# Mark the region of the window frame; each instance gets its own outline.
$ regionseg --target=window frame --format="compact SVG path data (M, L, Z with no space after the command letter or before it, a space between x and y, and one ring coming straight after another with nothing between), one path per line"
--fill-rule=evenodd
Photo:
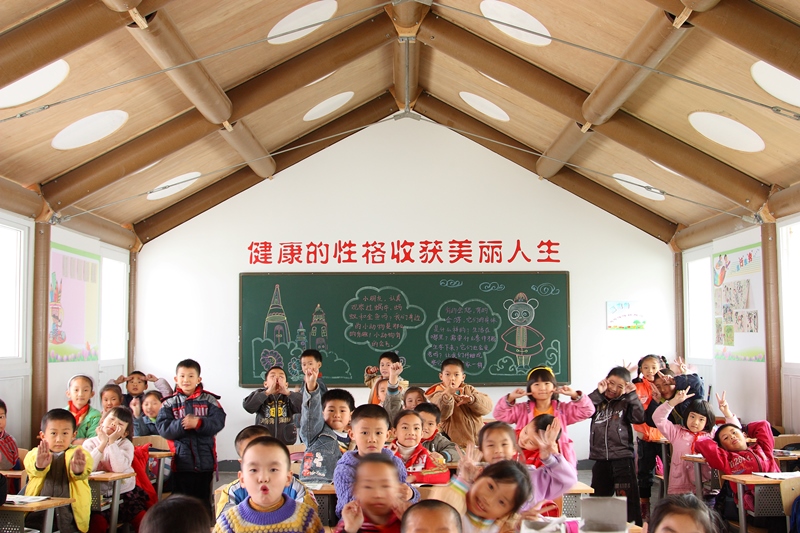
M0 211L0 225L12 228L21 232L21 243L19 271L21 282L18 288L19 292L19 306L18 313L20 336L17 356L0 358L0 367L4 372L24 372L29 371L32 353L32 326L34 243L34 223L29 219L23 218L4 211Z
M708 347L709 357L704 358L692 356L692 352L689 343L691 336L692 325L691 324L692 316L690 312L690 301L691 295L688 271L688 264L701 259L708 259L710 262L713 258L713 243L709 243L684 251L682 255L683 295L684 329L684 352L686 355L686 362L703 365L709 365L713 363L714 359L714 348L713 341ZM713 291L706 296L711 300L712 311L713 309ZM705 318L711 325L713 318L713 314ZM707 274L710 280L711 274L710 269ZM713 338L713 328L712 330L712 340Z

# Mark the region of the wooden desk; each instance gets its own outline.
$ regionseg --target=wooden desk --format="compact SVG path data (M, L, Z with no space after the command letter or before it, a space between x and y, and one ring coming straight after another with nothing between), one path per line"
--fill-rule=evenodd
M580 503L582 495L587 494L594 494L594 489L590 486L582 482L578 482L574 486L564 493L562 501L562 514L567 517L574 518L579 518L581 515L581 507Z
M11 531L18 528L19 533L23 533L25 529L24 523L26 514L32 512L45 511L44 525L42 533L52 533L53 525L54 510L58 507L66 506L76 501L71 498L49 498L40 502L19 505L9 504L0 506L0 531Z
M100 483L112 483L112 488L111 515L109 523L109 531L115 532L117 528L120 498L120 485L122 480L136 476L135 472L123 473L104 472L102 473L92 473L89 478L90 485L92 488L92 504L93 510L101 510L102 505L102 492Z
M780 467L781 471L786 471L785 469L789 463L800 460L800 452L791 452L791 455L785 456L773 456L773 457Z
M164 461L168 458L173 457L175 453L168 451L149 451L149 457L158 460L157 485L157 499L160 501L162 497L164 477Z
M27 481L27 474L25 470L0 470L0 474L4 475L7 479L17 479L21 481L20 488L24 487Z
M780 486L782 480L767 478L767 477L750 474L742 475L722 475L721 478L737 485L739 529L740 533L747 533L746 515L747 515L744 504L744 489L746 485L753 485L757 487L762 486ZM783 511L781 507L781 515Z
M702 456L698 457L688 455L684 455L680 458L685 461L693 463L695 478L695 496L702 501L704 495L702 477L702 465L706 464L706 460Z

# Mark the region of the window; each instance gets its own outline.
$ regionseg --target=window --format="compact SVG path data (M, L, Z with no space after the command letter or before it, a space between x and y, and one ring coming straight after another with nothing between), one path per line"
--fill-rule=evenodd
M100 338L100 360L109 360L126 359L127 355L128 327L128 262L106 257L106 253L103 253L101 268L101 315Z
M714 343L714 321L711 252L710 247L704 247L694 253L684 255L684 302L685 346L687 359L712 359Z
M783 339L782 352L786 363L800 363L800 328L796 327L800 320L800 281L797 274L800 269L800 221L780 227L779 239L780 261L780 290L782 335Z
M0 263L0 359L23 359L25 348L26 284L27 278L28 228L4 218L0 218L0 255L3 259Z

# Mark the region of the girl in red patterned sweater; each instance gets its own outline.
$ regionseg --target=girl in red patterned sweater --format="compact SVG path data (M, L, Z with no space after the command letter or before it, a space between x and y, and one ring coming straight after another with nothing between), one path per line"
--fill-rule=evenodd
M403 461L407 469L409 483L442 484L448 483L450 479L449 471L444 465L433 460L428 450L421 444L422 436L422 418L418 412L410 410L404 410L397 414L394 422L395 434L396 438L395 443L396 450L395 455Z

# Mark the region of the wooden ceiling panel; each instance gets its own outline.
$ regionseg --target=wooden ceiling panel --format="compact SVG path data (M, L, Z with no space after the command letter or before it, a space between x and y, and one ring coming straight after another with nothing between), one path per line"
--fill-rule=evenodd
M0 34L11 28L15 27L32 18L60 4L64 3L69 0L3 0L0 4Z
M800 158L797 148L800 137L800 121L777 115L771 110L663 76L650 76L646 82L625 104L625 109L660 128L766 183L775 183L785 188L800 181L797 170ZM736 48L699 31L694 31L670 57L661 68L667 72L770 105L779 105L800 112L800 108L793 107L772 97L755 83L750 74L750 68L756 59ZM749 153L728 148L709 140L691 127L687 116L696 111L707 111L721 114L745 124L761 136L767 146L763 152Z
M268 150L272 151L341 116L388 90L392 85L393 46L385 46L345 66L329 77L302 89L265 107L249 116L246 120L254 134ZM330 114L315 121L306 122L302 119L308 111L324 100L347 91L353 91L354 95L345 106Z
M762 6L769 10L774 12L787 19L792 21L797 24L800 24L800 3L796 0L752 0L753 2Z
M139 221L179 201L242 167L226 168L244 161L219 134L215 133L165 158L149 169L126 177L121 180L78 203L77 207L84 210L94 209L122 199L130 199L124 202L96 211L95 214L121 224ZM132 198L136 195L153 189L166 181L189 172L201 172L202 176L190 186L173 195L157 200L147 200L145 196Z
M24 185L45 182L75 167L144 132L189 108L191 104L166 76L162 74L59 105L29 116L0 123L0 159L3 163L0 172L7 178ZM65 99L158 70L157 66L125 30L120 29L66 57L71 72L61 85L36 101L13 108L0 110L0 117L7 117L26 110ZM117 109L128 112L128 121L111 136L81 148L64 151L53 149L50 143L56 134L71 123L94 113Z
M265 2L261 0L240 0L224 3L217 0L178 0L171 3L167 10L198 56L201 57L266 38L277 22L306 2ZM305 37L288 43L275 45L264 42L207 60L202 63L222 87L227 89L248 79L351 27L376 14L384 13L379 0L340 0L334 18L349 14L353 15L322 25ZM370 12L354 13L374 6Z
M473 68L461 63L431 47L422 47L420 62L420 84L426 91L459 110L483 122L531 147L542 150L554 139L569 119L540 103L530 99L513 90L494 81L481 74ZM509 115L510 121L504 122L484 115L465 103L458 93L463 91L470 92L487 99L497 105Z
M569 42L617 56L620 56L654 10L653 6L643 1L595 0L539 0L535 3L527 0L506 0L506 2L530 13L546 27L552 36ZM506 35L489 22L442 6L436 6L435 11L443 17L535 64L588 92L594 88L613 64L613 60L554 41L546 46L533 46ZM446 0L439 3L473 14L481 15L480 0Z

